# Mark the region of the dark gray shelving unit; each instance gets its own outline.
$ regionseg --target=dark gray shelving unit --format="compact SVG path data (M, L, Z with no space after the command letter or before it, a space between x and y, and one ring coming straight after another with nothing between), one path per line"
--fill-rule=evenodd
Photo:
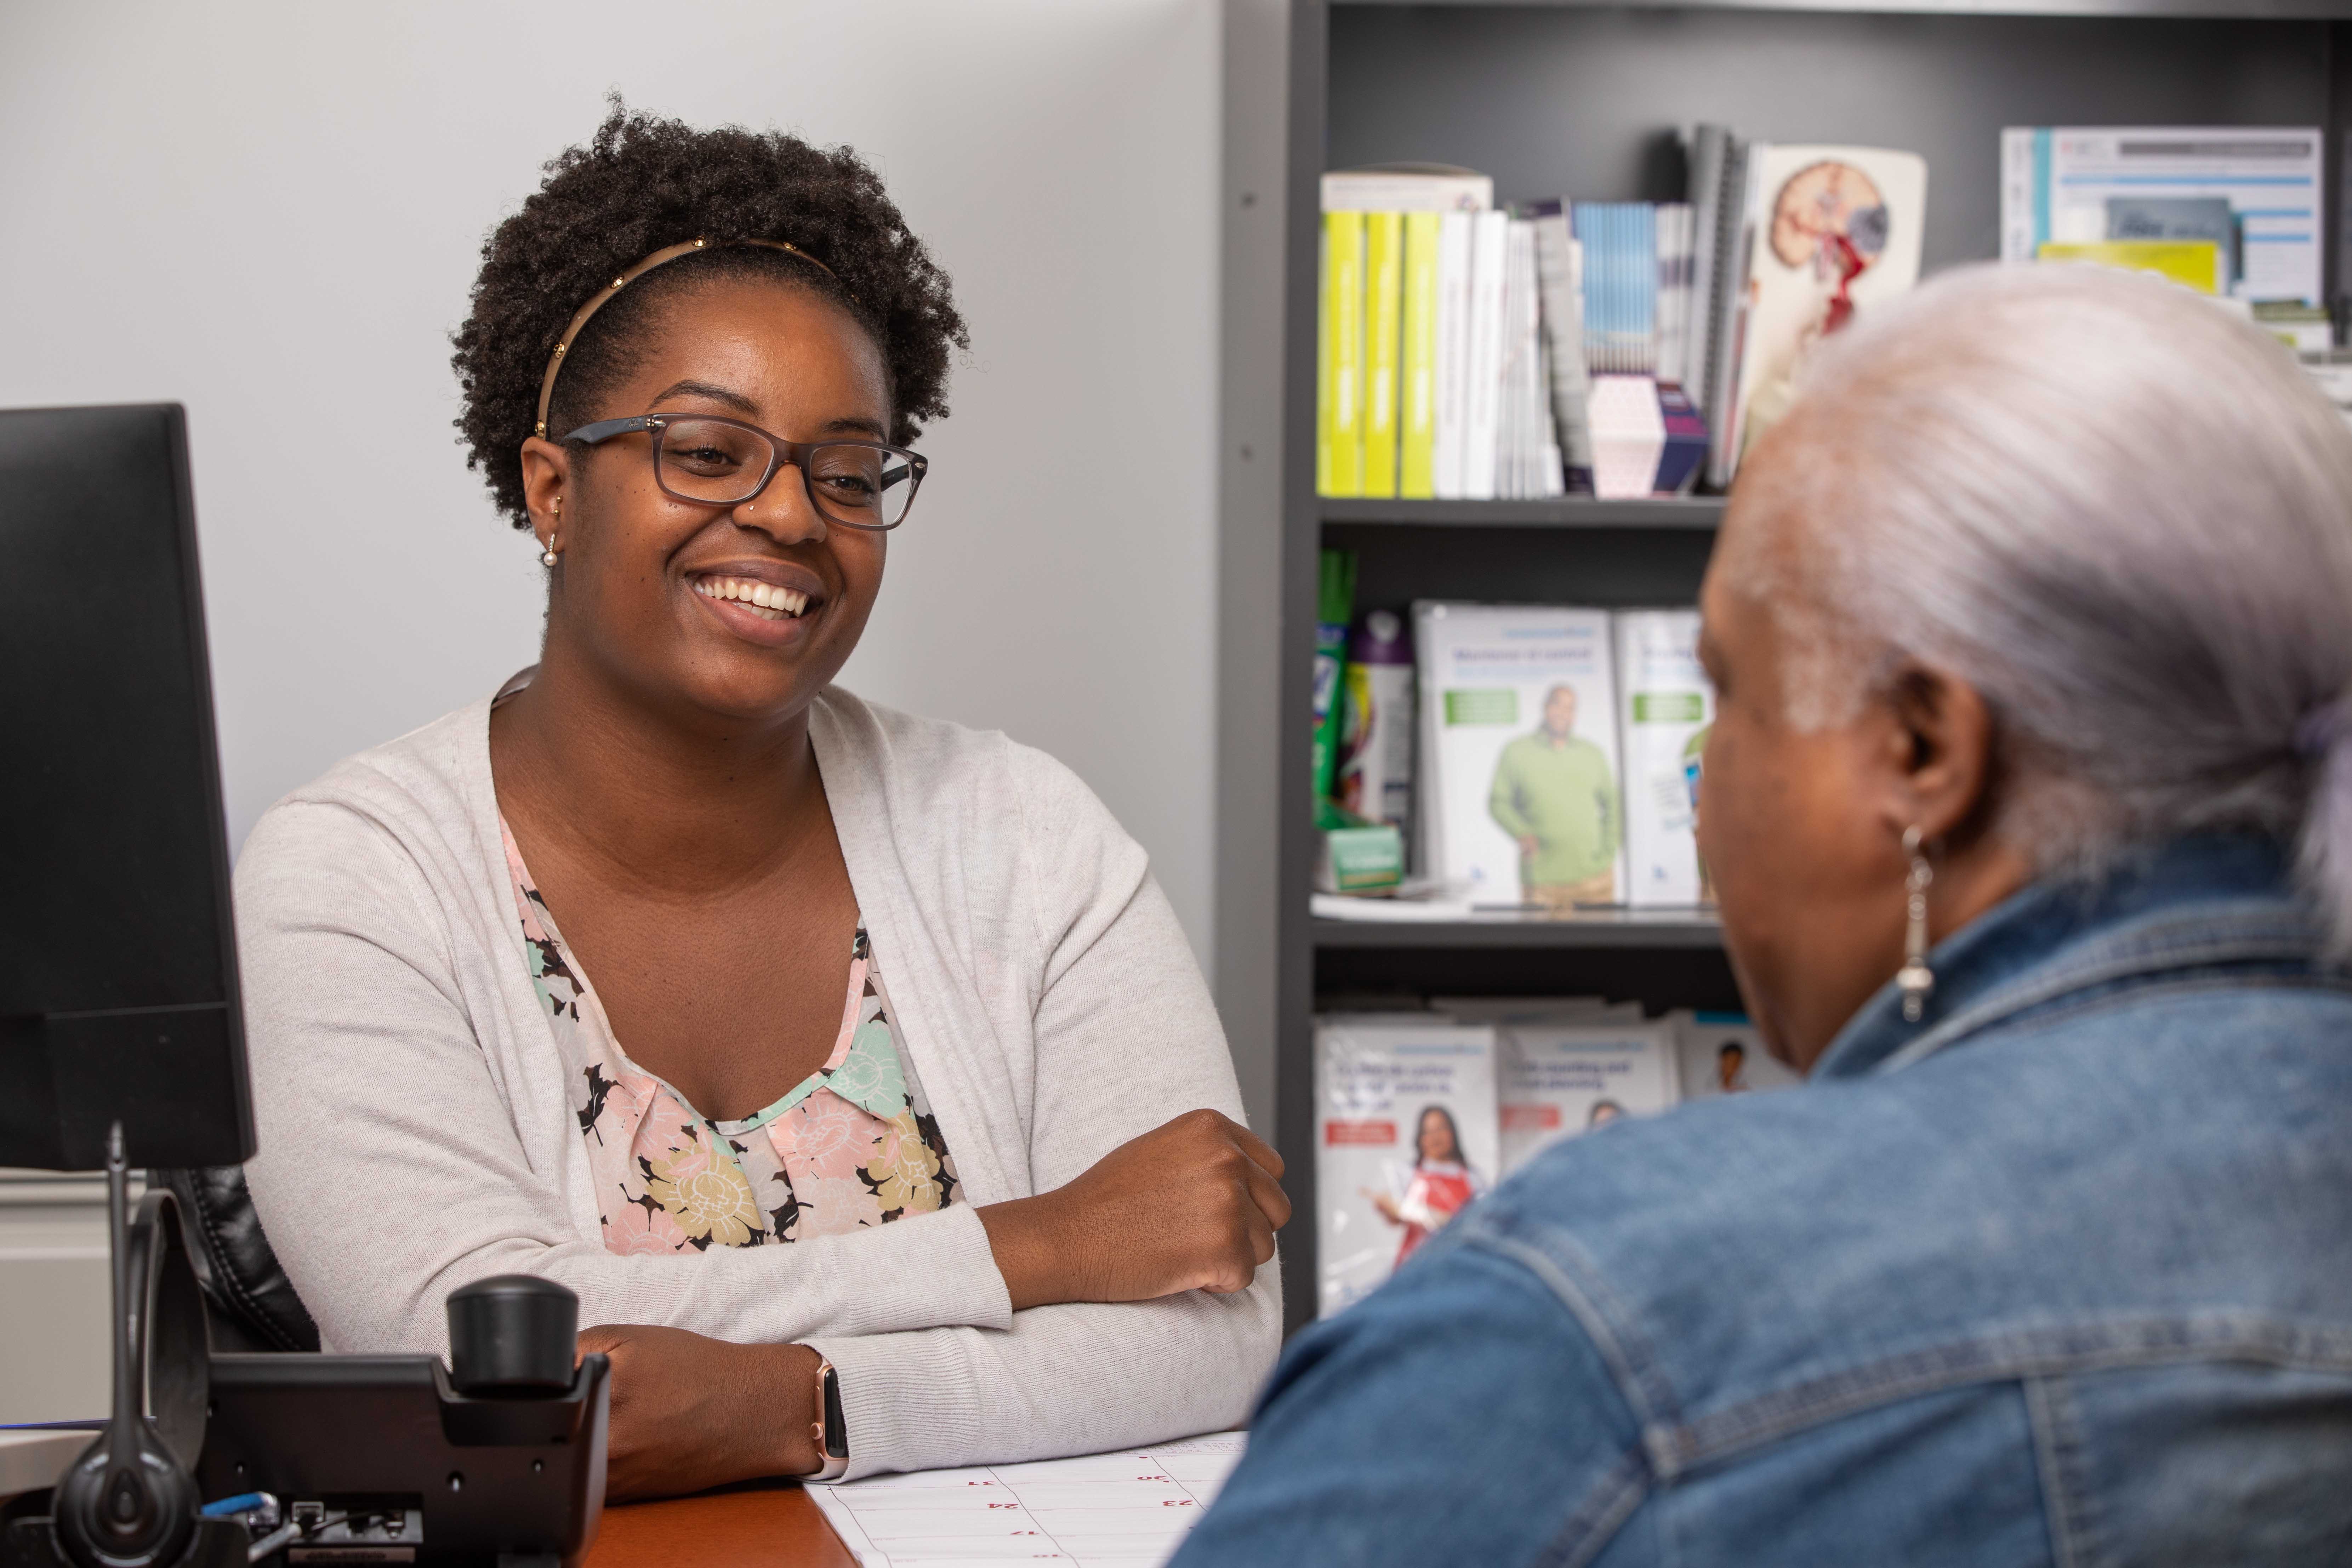
M1926 269L1990 258L1998 248L1998 132L2007 124L2319 124L2329 128L2326 284L2343 321L2345 148L2352 101L2352 0L1973 0L1427 3L1227 0L1221 502L1217 991L1254 1120L1273 1128L1299 1215L1282 1241L1291 1323L1311 1318L1316 1299L1311 1021L1319 999L1596 992L1659 1007L1738 1005L1717 927L1692 911L1561 922L1490 918L1433 925L1345 923L1308 916L1313 858L1307 742L1318 548L1336 544L1359 552L1359 611L1427 597L1625 605L1693 602L1723 510L1720 499L1603 503L1587 499L1493 503L1322 499L1312 490L1318 176L1325 168L1408 158L1466 164L1495 175L1498 198L1679 199L1682 175L1675 128L1710 119L1764 140L1861 142L1913 149L1929 161Z
M1309 921L1310 936L1318 952L1330 950L1579 948L1659 947L1719 949L1720 925L1702 911L1608 910L1571 920L1503 915L1454 921L1360 921L1315 918Z
M1713 530L1718 524L1725 501L1719 497L1637 500L1600 500L1586 496L1532 500L1472 501L1459 500L1318 498L1318 517L1324 524L1440 525L1488 528L1603 528Z

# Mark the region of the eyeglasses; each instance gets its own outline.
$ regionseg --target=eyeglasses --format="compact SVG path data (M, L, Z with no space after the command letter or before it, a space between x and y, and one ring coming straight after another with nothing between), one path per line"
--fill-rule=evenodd
M848 439L791 443L744 422L720 416L655 415L592 422L562 438L593 446L640 430L648 433L656 482L663 493L691 504L717 507L739 506L761 495L782 467L797 468L811 503L829 522L879 532L902 523L929 465L920 454L878 443Z

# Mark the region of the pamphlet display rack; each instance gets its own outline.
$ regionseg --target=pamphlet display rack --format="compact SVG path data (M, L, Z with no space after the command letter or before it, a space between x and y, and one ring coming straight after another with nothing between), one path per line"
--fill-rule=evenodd
M1494 176L1497 201L1682 199L1678 128L1712 121L1761 138L1860 143L1920 153L1928 164L1924 273L1998 253L2000 132L2006 125L2325 125L2332 166L2352 128L2352 4L2299 0L1807 0L1802 4L1387 3L1383 0L1228 0L1225 40L1216 991L1254 1115L1270 1118L1299 1217L1281 1240L1291 1326L1311 1318L1316 1300L1312 1016L1326 1004L1452 994L1598 994L1665 1008L1737 1008L1738 994L1713 921L1687 910L1563 921L1500 918L1440 925L1316 920L1307 909L1317 849L1308 767L1318 550L1341 546L1358 553L1357 615L1423 598L1622 606L1693 604L1722 512L1722 500L1473 501L1318 498L1314 485L1319 175L1324 170L1407 160L1461 164ZM2321 227L2327 296L2345 322L2341 171L2328 168Z

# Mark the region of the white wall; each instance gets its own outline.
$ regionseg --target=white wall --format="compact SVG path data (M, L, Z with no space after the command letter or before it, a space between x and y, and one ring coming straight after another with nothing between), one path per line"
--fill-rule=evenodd
M0 405L177 399L188 405L233 847L268 803L333 761L471 700L532 657L540 616L533 550L496 518L455 445L447 335L462 318L482 236L536 186L541 162L593 132L612 86L636 106L700 123L777 126L866 155L953 279L974 343L950 387L955 414L924 438L935 467L915 519L896 540L881 604L844 680L877 700L1008 731L1071 763L1147 847L1204 965L1211 958L1218 18L1213 0L905 0L863 5L708 0L683 6L572 0L560 5L411 0L397 5L82 1L0 8ZM1050 437L1056 461L1034 460L1027 437Z
M702 123L777 126L866 155L953 279L974 343L950 388L955 415L924 437L934 466L915 520L894 542L882 602L844 679L872 699L1010 732L1071 763L1147 847L1205 967L1212 958L1218 14L1214 0L905 0L845 6L780 0L696 0L693 5L404 3L0 4L0 406L176 399L188 405L232 846L270 802L335 760L473 700L533 657L541 606L533 548L496 518L455 444L449 351L485 233L536 186L541 162L593 132L609 86L635 106ZM104 1399L102 1231L86 1197L42 1203L0 1184L0 1342L42 1348L38 1369L0 1360L0 1422L99 1414ZM59 584L104 616L103 589ZM1029 437L1050 438L1057 462L1033 459Z

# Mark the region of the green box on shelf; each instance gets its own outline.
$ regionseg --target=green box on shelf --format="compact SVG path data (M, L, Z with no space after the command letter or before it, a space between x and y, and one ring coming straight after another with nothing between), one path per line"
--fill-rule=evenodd
M1402 835L1395 826L1384 824L1328 827L1322 834L1322 854L1318 879L1324 890L1341 893L1370 893L1391 890L1402 881L1404 871L1404 851Z

